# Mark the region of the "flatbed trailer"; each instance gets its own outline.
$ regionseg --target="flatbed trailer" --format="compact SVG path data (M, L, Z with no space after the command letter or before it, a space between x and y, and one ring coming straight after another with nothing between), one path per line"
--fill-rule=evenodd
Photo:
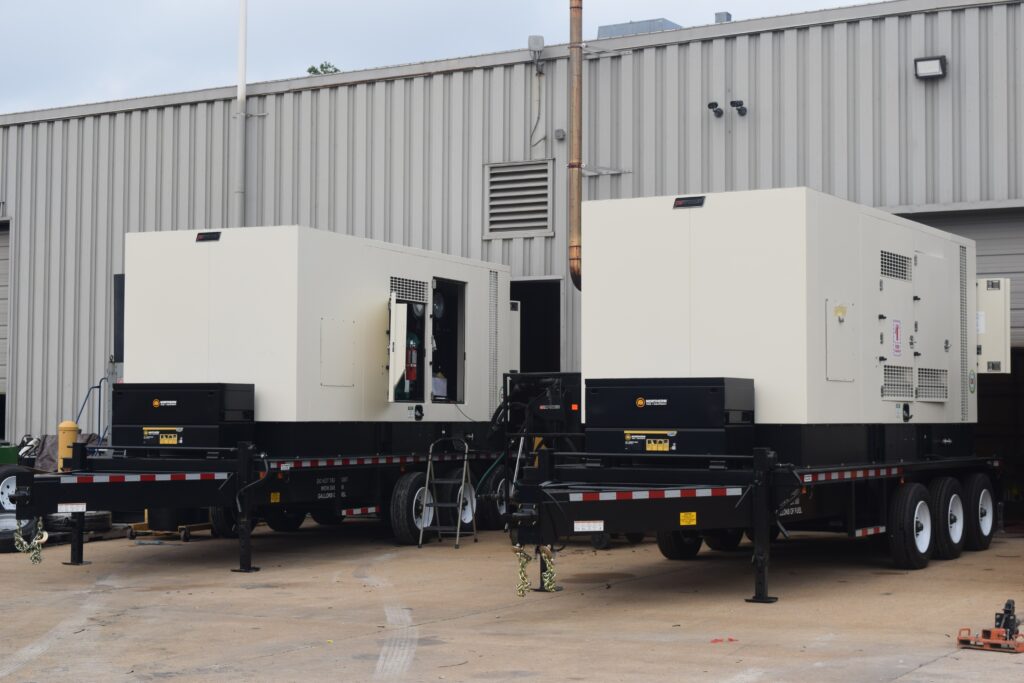
M310 512L315 518L339 522L348 517L375 515L391 525L402 542L413 542L418 529L416 515L424 515L422 504L395 509L389 503L404 488L423 484L419 478L432 457L435 467L442 463L488 466L499 454L488 451L429 452L392 455L341 456L328 458L268 458L248 442L233 448L178 448L161 451L143 447L91 446L76 443L67 472L41 473L25 466L17 475L15 496L18 519L36 519L55 512L71 513L73 523L70 564L83 564L84 513L88 510L132 510L140 508L208 508L227 517L214 521L214 531L226 536L237 535L239 543L239 571L257 571L252 559L251 530L255 519L290 513L295 529ZM415 498L415 491L403 491L404 496Z
M753 542L754 602L772 602L767 581L771 542L779 535L795 531L837 532L855 538L886 536L897 567L922 569L931 557L954 559L963 550L985 550L998 526L1001 507L996 496L1001 461L992 458L952 457L822 466L802 466L781 462L772 448L753 448L752 452L729 455L666 453L603 453L586 451L587 432L566 419L566 413L527 411L527 419L508 426L509 457L505 461L512 487L510 511L506 514L513 544L523 548L556 546L572 535L656 533L660 551L670 560L693 558L705 543L715 550L736 549L745 533ZM517 385L533 387L558 385L561 396L542 395L537 403L552 406L571 403L580 381L566 381L566 375L508 375L504 379L512 393ZM575 450L560 450L550 447L553 436L577 444Z

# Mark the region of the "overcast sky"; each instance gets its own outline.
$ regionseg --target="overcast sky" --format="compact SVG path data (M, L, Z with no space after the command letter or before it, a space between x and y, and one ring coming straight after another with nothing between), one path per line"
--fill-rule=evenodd
M0 0L0 113L4 113L229 85L236 82L237 0ZM347 70L523 48L530 34L542 34L548 44L568 42L568 1L559 0L249 0L248 82L302 76L309 65L327 60ZM596 37L598 25L663 17L685 26L713 23L715 11L730 11L737 20L853 4L835 0L584 0L584 39Z

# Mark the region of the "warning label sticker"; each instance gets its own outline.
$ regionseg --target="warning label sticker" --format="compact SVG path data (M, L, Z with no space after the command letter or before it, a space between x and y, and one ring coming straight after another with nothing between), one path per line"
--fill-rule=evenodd
M680 512L680 526L697 526L697 513L694 511L690 512Z
M892 354L894 357L898 357L902 355L902 336L901 332L902 328L900 320L894 319L892 322Z

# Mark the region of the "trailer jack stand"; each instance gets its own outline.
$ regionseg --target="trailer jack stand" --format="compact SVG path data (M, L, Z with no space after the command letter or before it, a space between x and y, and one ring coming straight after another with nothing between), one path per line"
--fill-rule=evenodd
M69 561L63 563L64 565L77 566L87 565L91 563L84 560L84 544L85 512L76 512L71 514L71 519L73 528L72 531L70 547L70 557Z
M251 543L252 521L252 501L250 487L255 481L253 474L253 462L255 455L253 444L248 442L243 442L238 445L237 495L238 513L237 524L239 544L239 567L231 571L241 573L258 572L260 568L252 564L252 547Z
M776 602L779 598L768 595L767 574L770 552L770 532L769 525L773 516L769 491L771 471L775 463L775 454L767 449L758 448L754 450L753 467L754 471L752 517L753 515L754 547L753 561L755 572L755 591L753 597L746 599L747 602L767 604Z

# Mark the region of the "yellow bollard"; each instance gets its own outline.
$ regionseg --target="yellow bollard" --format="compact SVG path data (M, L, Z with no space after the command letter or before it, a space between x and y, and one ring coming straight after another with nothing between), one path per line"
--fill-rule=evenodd
M72 458L72 448L74 443L76 443L81 432L79 427L74 421L66 420L58 424L58 471L64 471L64 460Z

